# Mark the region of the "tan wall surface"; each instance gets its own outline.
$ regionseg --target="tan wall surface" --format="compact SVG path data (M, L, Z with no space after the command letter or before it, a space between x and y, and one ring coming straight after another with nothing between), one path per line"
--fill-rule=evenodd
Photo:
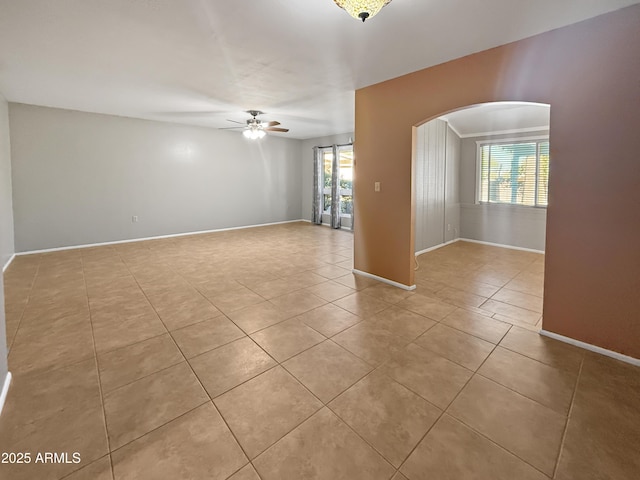
M550 140L552 160L547 221L544 329L640 359L640 11L640 4L596 18L400 77L356 91L355 268L405 284L413 285L412 127L449 111L476 104L495 101L531 101L551 104ZM374 181L381 181L381 192L374 193Z

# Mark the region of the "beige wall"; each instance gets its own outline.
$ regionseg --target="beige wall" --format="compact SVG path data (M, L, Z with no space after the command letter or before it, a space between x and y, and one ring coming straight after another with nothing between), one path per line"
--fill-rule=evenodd
M356 155L355 268L408 285L414 284L413 259L414 244L412 192L412 126L461 107L494 101L527 101L551 104L550 140L552 160L547 217L544 329L635 357L640 357L640 174L638 155L640 148L640 81L640 4L514 43L495 48L356 91L355 151ZM382 181L382 191L374 193L374 181Z

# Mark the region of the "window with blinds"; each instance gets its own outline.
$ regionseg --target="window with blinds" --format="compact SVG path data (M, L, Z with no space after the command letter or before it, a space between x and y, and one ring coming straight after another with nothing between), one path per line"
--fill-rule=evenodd
M478 199L480 203L510 204L540 207L546 207L548 203L549 155L549 139L541 139L504 143L482 143L478 145L479 172Z

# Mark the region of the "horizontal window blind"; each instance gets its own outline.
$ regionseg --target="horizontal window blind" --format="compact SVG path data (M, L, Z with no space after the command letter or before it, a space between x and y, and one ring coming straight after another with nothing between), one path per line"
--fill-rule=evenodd
M549 140L527 141L513 143L499 143L483 144L479 146L479 178L478 201L486 203L514 204L518 205L546 207L548 203L549 153Z

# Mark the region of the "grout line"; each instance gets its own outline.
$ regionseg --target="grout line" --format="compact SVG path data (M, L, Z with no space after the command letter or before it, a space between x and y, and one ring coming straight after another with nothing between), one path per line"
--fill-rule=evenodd
M576 396L579 385L580 379L584 365L585 355L583 354L574 389L571 400L570 405L569 412L568 410L566 421L557 456L553 471L553 474L551 478L555 478L560 464L561 457L563 452L570 419L572 414Z
M349 327L330 338L332 341L342 348L347 351L366 364L376 369L380 364L374 364L366 360L359 355L348 348L344 345L340 343L336 340L334 340L336 336L347 331L356 326L362 324L365 320Z
M318 397L291 371L283 364L305 352L310 349L308 349L298 354L293 356L286 360L281 366L291 375L302 385L316 398L325 406L331 402L354 385L370 374L375 371L375 367L374 367L360 377L350 385L327 401L325 402ZM322 344L326 342L331 342L338 347L344 350L348 353L352 353L350 351L339 345L329 339L325 339L324 341L318 344L314 345L314 347ZM371 367L369 363L365 364L369 367Z
M231 321L241 330L246 334L244 335L250 336L268 329L275 326L279 325L290 320L294 320L297 316L291 316L278 321L274 323L269 325L250 332L242 328L240 325L236 324L234 320L230 318L230 322Z
M184 363L184 359L180 361L147 374L128 382L111 389L107 391L104 391L104 396L107 397L111 396L115 392L121 389L139 381L147 378L154 375L165 371L183 363Z
M259 480L263 480L263 477L253 463L253 461L250 461L249 463L258 477ZM231 478L230 476L229 478Z
M352 352L347 348L337 343L333 340L331 338L361 323L361 322L371 320L368 318L364 318L359 315L359 322L353 325L348 326L340 331L329 337L325 335L318 331L321 336L326 338L322 342L313 345L280 362L276 360L257 343L251 336L252 335L266 329L279 324L296 318L310 311L318 309L323 307L327 305L332 305L337 306L333 302L340 299L336 299L328 303L325 299L322 299L325 303L322 305L303 313L286 318L280 321L275 324L265 327L250 334L246 334L246 332L222 311L222 316L215 318L226 318L243 331L246 335L240 338L238 338L224 344L216 346L215 348L200 353L192 358L196 358L204 354L223 347L246 337L250 339L259 348L267 355L274 360L275 364L271 367L266 370L255 375L251 378L245 381L240 384L233 387L217 396L216 398L238 387L243 384L248 382L265 373L279 366L289 375L293 377L295 381L305 389L315 398L317 398L297 377L287 370L284 364L290 359L302 354L307 351L328 340L333 342L337 344L341 348L345 350L356 357L356 358L360 358ZM157 311L154 305L150 301L146 291L143 289L138 280L132 272L128 263L124 259L124 258L117 248L113 248L114 251L129 273L129 274L134 280L141 291L145 297L147 301L151 306L165 328L165 333L137 342L133 345L141 343L151 339L156 338L167 333L180 353L183 359L187 364L195 376L201 387L205 392L209 399L208 401L203 403L192 409L182 414L171 420L170 420L129 442L127 444L131 443L131 442L143 437L149 433L168 424L169 423L204 405L210 401L224 422L227 428L234 438L240 448L244 452L242 446L231 429L222 415L217 408L213 399L208 393L204 387L200 379L191 365L190 360L186 358L186 357L176 342L171 331L167 328L165 323L160 316ZM364 375L354 382L348 387L326 402L322 402L319 398L318 400L322 405L322 407L293 428L283 435L275 442L268 447L262 452L255 457L257 458L261 455L267 450L277 443L285 437L294 430L318 413L321 409L325 407L335 415L353 431L360 438L368 445L372 448L377 451L376 449L365 440L346 422L335 412L327 405L334 401L338 397L343 394L359 382L370 375L372 375L379 371L386 361L378 365L372 365L368 362L361 359L363 361L373 369ZM481 364L476 371L472 371L472 373L469 379L447 406L436 420L422 438L416 445L405 459L397 470L394 466L394 468L398 473L400 467L403 465L417 447L428 434L433 427L441 418L446 412L450 406L466 387L476 374L484 378L484 377L477 372L482 366L497 347L497 345L492 342L488 342L494 345L491 351L485 358ZM93 334L93 324L90 305L89 306L89 319L91 323L92 329L92 334L94 350L94 358L97 371L98 375L98 379L102 403L103 409L103 413L105 429L105 433L107 434L107 440L109 441L108 431L106 428L106 415L104 407L104 393L102 390L102 386L100 376L100 371L99 366L98 355L97 351L95 347L95 338ZM167 269L171 271L177 275L181 278L202 297L210 304L217 308L217 306L194 284L192 284L190 280L177 270L175 270L175 261L171 260L166 263ZM36 282L40 269L42 259L40 258L38 265L31 284L30 291L25 308L22 313L18 328L16 329L16 333L14 336L14 341L23 318L26 309L26 305L28 305L32 291ZM84 269L84 257L82 254L81 257L82 271L85 288L87 303L89 299L86 273ZM152 246L150 247L141 247L157 256L157 253ZM105 354L122 349L123 349L128 347L132 345L127 345L110 351L102 352ZM240 468L241 469L250 464L257 471L253 465L253 461L247 456L245 451L245 456L249 459L249 463ZM469 333L459 330L455 327L449 327L466 334L477 338L481 338ZM203 322L210 319L206 319L199 322L194 323L180 328L186 328ZM237 282L242 285L253 293L254 293L264 298L252 289L244 285L240 282ZM487 439L498 446L503 450L515 456L515 455L510 452L497 444L490 439ZM304 287L294 290L295 292L302 291L307 288L314 287L312 285L308 287ZM311 271L321 267L314 266L314 267L302 271ZM296 275L294 274L288 274L290 275L279 276L279 279L283 279L291 275ZM158 371L162 371L177 365L176 364L166 367ZM505 322L502 322L509 326L508 332L510 331L513 325ZM432 403L415 392L412 392L422 398L430 404ZM178 245L178 241L172 241L170 245ZM304 325L313 330L317 331L311 327L303 322L300 323ZM577 388L578 380L576 380L576 385L574 391L574 398ZM382 458L390 464L384 455L380 454ZM324 283L331 281L335 281L335 279L327 279ZM407 341L404 348L409 344L414 341ZM141 378L144 378L150 376L157 372L152 373ZM390 376L383 372L380 372L380 374L390 377ZM438 299L445 303L449 303L444 299ZM403 385L403 387L410 391L413 391L411 389ZM361 290L354 290L355 291L351 293L355 293L363 291ZM113 461L111 460L112 472L113 476ZM568 418L567 420L567 424L565 424L565 435L568 422ZM302 251L294 253L298 254L303 255ZM133 383L140 379L136 379L128 384ZM117 387L114 391L124 386L124 385ZM286 295L292 293L293 291L283 294ZM394 332L389 332L393 335L397 337ZM86 359L75 362L78 363L82 361L86 361ZM270 303L269 298L264 300ZM436 324L442 322L435 320ZM504 334L503 336L500 341L504 340ZM498 291L505 287L503 285ZM111 453L111 448L109 445L109 450ZM514 279L520 272L513 277ZM384 309L382 312L378 312L378 314L384 312ZM429 318L423 315L422 315L424 318ZM115 450L117 450L123 447L119 447ZM282 238L286 238L284 234ZM395 382L397 380L390 379ZM572 407L573 405L573 397L572 399ZM441 355L436 353L436 355L443 356ZM557 461L559 463L559 456ZM157 261L154 258L153 261ZM395 303L394 306L398 306ZM459 308L465 308L464 306ZM582 361L584 362L584 356ZM582 369L582 363L580 369ZM480 434L485 438L484 435ZM537 359L532 359L537 361ZM109 454L110 458L112 456ZM225 292L220 293L224 294ZM421 335L425 333L423 332ZM463 368L467 368L463 366ZM396 382L401 384L400 382ZM504 387L510 389L508 387ZM557 462L556 467L557 469ZM563 440L564 443L564 437Z
M357 317L360 319L357 322L352 324L345 327L341 330L329 336L328 336L312 326L307 324L302 321L303 324L308 327L315 331L324 336L328 339L332 339L341 333L365 321L362 317Z
M162 336L168 334L166 333L161 333L145 339L137 341L133 343L118 347L113 349L100 352L97 352L98 356L103 356L111 354L127 348L133 347L145 342L156 339Z
M310 346L305 348L294 354L289 356L281 361L277 362L281 365L301 354L306 352L330 339L318 332L303 324L301 325L312 330L322 336L323 338L322 340ZM260 346L258 342L252 338L256 343ZM267 352L265 348L261 347L265 352ZM276 358L272 356L272 358Z
M431 426L425 433L411 450L404 460L398 468L398 472L402 468L407 461L418 447L424 440L431 431L439 422L451 405L457 398L466 387L476 373L472 371L472 374L462 387L445 408L436 407L441 410L441 413Z
M31 376L41 376L46 374L50 374L62 369L73 367L79 364L90 361L94 355L88 354L82 358L69 363L66 363L58 366L47 368L48 367L37 369L27 370L22 372L14 373L12 375L12 385L16 376L28 375Z
M476 371L471 371L472 374L462 387L444 409L441 409L441 413L440 415L429 429L418 442L407 456L398 469L398 472L413 453L424 440L429 433L445 414L458 421L458 419L447 413L447 412L451 406L466 387L475 376L477 371L481 368L493 352L498 347L495 345L491 352L487 355ZM508 452L509 451L489 439L493 443L498 446L503 450ZM473 431L481 435L480 432L477 432L469 426L464 424ZM483 434L482 437L487 438ZM460 423L465 423L460 421Z
M238 443L253 467L253 460L257 458L286 436L305 422L324 407L321 407L313 412L313 413L294 426L274 442L258 453L253 459L247 454L239 441L231 429L226 420L215 404L212 397L210 397L216 409ZM272 357L271 357L276 363L276 365L260 373L236 386L231 388L225 392L215 397L217 398L258 377L266 373L279 367L287 374L290 376L319 402L324 406L323 402L319 399L303 384L276 360ZM271 356L268 352L264 352Z
M481 363L476 369L472 369L464 365L457 360L452 359L447 357L440 353L426 346L423 346L415 343L415 340L409 343L413 343L419 347L448 360L449 361L472 372L475 374L482 366L486 360L493 352L498 345L491 342L488 342L484 340L483 341L491 345L492 345L492 349ZM439 324L445 327L452 328L445 324Z
M453 415L445 411L444 413L450 417L454 420L463 425L470 430L491 443L507 454L514 457L534 470L539 472L546 478L553 478L541 470L537 467L533 465L528 461L522 458L517 454L506 448L489 437L485 434L477 430L470 425L469 425L464 421Z
M517 458L539 472L548 477L548 475L537 467L510 450L500 444L481 432L469 425L464 421L453 415L448 412L449 408L470 382L476 375L487 378L477 373L488 359L491 354L489 354L474 373L465 386L456 396L446 409L445 412L452 418L461 423L471 430L497 446L504 451ZM522 394L513 390L504 387L520 396L532 400ZM501 386L503 385L491 379L487 379ZM498 347L497 344L491 353Z
M209 400L200 405L168 421L156 428L137 438L141 438L147 435L153 431L181 417L205 404L210 402L222 420L238 446L249 461L250 459L245 450L232 430L224 417L220 412L190 363L167 328L166 325L142 288L137 280L124 260L123 262L147 300L160 320L163 324L175 346L178 350L194 376L200 387ZM177 273L173 268L169 267L169 269L175 273Z
M82 276L85 290L87 307L89 315L89 322L91 327L92 337L92 343L94 355L94 359L99 391L100 397L100 402L102 407L104 432L107 440L107 447L109 454L109 459L111 467L111 472L112 480L114 474L113 461L110 454L111 450L111 441L107 426L105 402L104 392L103 391L97 350L96 346L93 319L90 306L88 290L85 273L84 272L84 258L80 254L80 260L82 268Z
M278 364L275 368L279 367L288 375L299 385L311 395L321 406L311 414L300 422L295 425L279 438L255 456L254 460L272 447L297 428L319 412L326 406L313 392L296 377L287 370L282 364L278 363Z
M319 402L322 406L308 417L288 431L265 449L256 455L254 459L250 459L250 462L256 471L257 473L257 468L253 465L253 461L280 441L289 434L318 413L323 408L327 408L349 427L358 437L362 438L357 432L329 408L328 404L336 398L361 380L375 371L375 367L369 372L364 375L351 385L327 402L325 403L319 398L303 383L291 372L283 364L292 358L293 358L320 344L331 340L327 337L322 341L288 358L281 363L277 360L263 348L252 338L248 336L254 343L273 359L276 364L274 366L235 386L215 397L218 398L228 392L248 382L265 373L278 367L282 368L290 376L314 398ZM381 455L384 460L391 465L385 457ZM226 420L220 412L220 414L226 424ZM365 443L370 444L366 440L362 439ZM340 348L345 349L341 345ZM250 458L248 454L246 458ZM349 353L352 353L348 350Z
M27 295L27 300L23 309L14 334L10 345L7 345L7 359L8 361L8 356L14 344L17 337L28 306L30 301L38 274L40 269L41 257L38 257L38 264L35 271L29 288L29 292ZM6 318L5 321L6 324Z
M94 460L89 463L84 465L78 469L70 472L66 474L65 473L63 477L60 477L60 480L64 480L69 478L75 474L105 458L110 456L110 452ZM111 479L113 480L113 469L111 461L111 459L109 458L109 462L111 466L111 474L112 472Z
M456 326L445 323L446 319L456 311L446 316L441 320L437 322L448 327L465 334L492 344L498 345L511 329L513 325L490 317L486 317L487 320L491 320L502 323L508 327L505 333L501 335L500 339L496 342L491 341L481 337L474 333L469 332L461 329ZM474 313L473 311L469 313Z
M234 389L249 382L259 376L281 365L277 363L275 363L264 370L241 382L233 386L228 388L222 392L215 396L208 395L215 404L215 400L219 398ZM196 376L198 376L197 374L196 372Z
M186 277L179 272L172 268L170 269L186 281L185 282L199 294L203 298L217 310L226 317L233 321L228 317L228 313L233 313L231 312L225 312L219 307L208 297L204 294L198 286L194 284ZM256 292L243 285L236 280L234 280L245 288L251 290L251 292L261 297L266 301L266 299ZM227 293L226 291L219 293L223 294Z
M230 474L226 479L227 480L232 479L232 477L248 466L251 466L258 476L259 480L263 479L262 478L257 471L250 460L249 461L249 462L243 465L238 469Z
M497 347L495 344L493 348L489 353L475 371L469 369L461 365L464 368L472 373L469 378L462 387L447 405L445 408L436 407L440 409L441 413L428 430L417 443L407 456L398 469L398 472L426 437L433 428L440 420L462 392L467 386L476 374L477 371L482 367L489 357ZM431 352L450 361L452 361L435 352ZM424 348L419 345L415 344L420 348ZM451 362L457 364L457 362ZM428 349L424 349L429 351Z
M522 352L516 350L500 343L499 345L500 347L510 351L510 352L518 354L542 364L562 371L571 373L572 370L558 366L547 363L539 359L526 354ZM513 327L522 329L526 331L535 334L537 333L531 330L525 329L514 324ZM511 334L511 328L509 332ZM579 347L575 347L576 349Z
M209 399L184 412L169 420L134 438L119 446L113 450L110 449L109 456L134 442L139 440L152 433L162 428L178 419L183 417L194 411L212 402ZM112 464L112 470L113 468L113 462Z
M490 300L496 302L506 305L510 307L520 309L541 316L542 312L537 311L517 305L511 303L503 300L493 298L505 287L501 287L499 291L494 294L481 304L481 306ZM485 310L488 312L493 314L497 314L505 316L510 316L503 313L497 312L493 312L489 310ZM541 298L540 296L535 298ZM521 291L517 293L522 293ZM475 308L480 308L479 306Z
M530 397L515 389L507 385L505 385L498 380L490 377L478 372L476 372L474 376L476 375L492 382L516 394L521 397L525 398L565 418L568 418L568 413L561 413L549 406L540 402L540 401Z
M131 271L127 263L123 260L121 255L116 250L116 254L120 257L120 259L125 267L129 271L129 275L133 278L151 306L154 310L155 312L155 307L151 303L146 293L142 288L137 280ZM193 370L189 362L189 359L186 358L182 352L182 351L175 342L171 333L166 327L164 324L166 332L162 334L152 337L149 338L135 343L141 343L152 338L155 338L165 334L165 333L169 333L172 340L173 340L176 347L181 353L184 359L191 369L194 374L198 380L199 382L199 379ZM93 338L94 350L94 360L96 363L96 369L98 374L98 378L99 386L101 394L101 398L103 406L103 416L105 415L104 408L104 396L102 392L101 385L100 375L99 372L97 355L97 351L95 347L95 338ZM86 282L86 278L84 275L84 270L83 273L83 277L85 288L85 292L89 309L90 323L91 321L91 311L89 303L88 294L88 290ZM184 415L184 414L183 414L155 428L141 436L135 439L131 440L134 441L151 432L159 428ZM108 442L109 442L109 438L107 429L106 428L106 420L104 420L105 432L106 433ZM115 351L132 345L125 345L127 346L120 347L110 351ZM282 365L274 359L275 363L274 367L275 369L275 366ZM227 424L227 427L231 433L234 437L235 439L235 436ZM35 282L35 278L38 274L34 275L34 279L32 284L32 288ZM194 410L196 408L203 405L209 402L204 402L203 404L198 406L191 410L190 411ZM242 450L242 447L236 437L236 441ZM113 465L112 460L111 460L112 474L113 476ZM225 423L226 425L226 420L224 420L224 418L221 414L221 417ZM158 316L164 325L162 318L158 315ZM201 386L205 392L206 394L206 388L205 390L201 383ZM83 262L83 258L81 255L81 262ZM93 332L93 325L91 322L92 328L92 334ZM214 407L217 411L217 409L214 403ZM123 447L122 446L117 448L116 450ZM111 449L109 446L109 450L111 453ZM255 343L255 342L252 338L251 340ZM259 346L258 344L258 348L262 348ZM126 444L131 443L130 441ZM189 412L185 412L185 415L187 413ZM108 352L103 352L106 353L110 353ZM211 400L211 397L208 398ZM268 352L266 352L267 354L268 356ZM180 275L179 272L178 275ZM156 313L157 315L157 310ZM327 340L322 340L325 341ZM202 352L205 353L207 352ZM81 360L84 361L86 360ZM171 367L166 367L169 368ZM158 372L153 372L156 373ZM208 397L208 392L207 395Z
M397 472L400 469L394 465L373 445L367 440L357 431L332 408L328 405L331 403L356 385L378 371L374 368L373 370L365 375L355 382L350 386L325 405L325 407L335 415L341 421L354 433L371 448L386 462ZM398 383L393 378L389 377L383 372L378 372L378 373L386 376L391 379L391 381Z
M373 369L365 374L331 399L324 404L324 406L340 419L345 425L375 451L390 465L394 468L397 473L402 465L426 435L437 422L444 412L445 411L420 395L396 380L381 370L381 367L390 360L388 359L377 365L374 365L366 361L347 348L329 338L328 341L331 341L369 366ZM362 436L345 420L334 410L328 405L342 395L358 383L362 381L367 377L376 373L379 374L384 375L394 382L400 385L413 393L442 412L429 428L425 434L407 456L403 462L401 462L400 467L395 467L378 449ZM407 342L403 349L407 346L413 342ZM362 319L362 321L367 321L366 319ZM291 373L294 377L296 376ZM392 335L397 336L392 333Z
M227 421L217 407L215 403L195 371L188 358L184 354L184 353L175 340L167 328L167 332L176 347L180 352L182 356L204 393L209 399L206 403L210 402L224 423L227 429L234 439L236 443L248 460L251 461L249 456L231 428ZM134 279L145 296L158 317L165 327L166 330L166 325L158 313L146 294L133 274L132 275ZM170 270L184 278L170 266ZM170 422L166 422L165 425ZM149 433L148 431L145 435ZM169 421L176 420L174 419Z
M227 419L222 414L213 400L213 399L205 387L200 378L191 364L189 360L184 354L178 345L173 337L170 333L169 337L170 336L175 345L178 349L182 355L190 369L193 374L200 385L205 394L209 399L209 400L220 417L224 423L227 429L244 455L247 460L251 463L251 458L236 435L227 421ZM246 381L252 380L263 373L265 373L270 370L272 369L270 368ZM280 364L272 357L270 356L268 352L264 352L268 355L277 363L271 368L274 368ZM223 311L223 315L231 321L237 328L241 328L233 322L234 321L227 317L226 316ZM252 338L245 334L247 338L248 338L255 343L259 347L257 348L261 348ZM172 268L170 269L179 275L183 278L185 278L181 275ZM235 340L232 341L240 340L241 339L239 338ZM230 345L228 344L234 342L230 342L225 345ZM244 330L240 329L243 333L244 333ZM211 301L210 303L215 306ZM152 306L155 311L155 307ZM231 388L227 391L232 390ZM245 338L246 337L241 337L241 338ZM207 352L202 352L205 353ZM192 357L195 358L197 357ZM245 383L247 382L242 382ZM237 387L232 387L235 388Z

